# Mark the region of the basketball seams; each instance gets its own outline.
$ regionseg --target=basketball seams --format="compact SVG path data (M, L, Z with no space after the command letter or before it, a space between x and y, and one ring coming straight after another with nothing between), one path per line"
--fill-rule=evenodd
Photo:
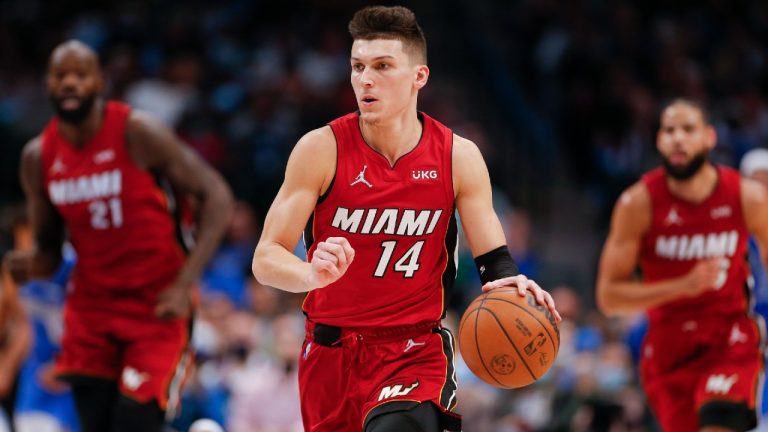
M497 323L499 328L501 329L508 341L515 351L518 357L522 362L534 380L538 379L529 366L512 339L493 310L481 307L480 309L487 311L494 319Z
M526 344L523 340L517 340L516 333L508 333L513 330L514 322L503 321L501 317L513 316L517 315L511 311L504 311L505 306L499 305L495 307L490 300L496 300L502 303L513 305L519 310L525 311L527 315L536 322L527 324L542 327L540 331L548 337L555 357L559 351L559 333L557 333L557 326L551 320L538 317L529 308L535 308L541 313L540 308L530 302L525 297L519 296L517 288L500 288L480 295L469 305L459 323L459 334L461 341L469 349L468 353L477 355L471 355L467 358L474 362L479 361L483 366L478 372L484 371L491 380L484 378L487 382L502 388L516 388L521 386L510 386L502 382L492 369L490 363L485 362L485 355L486 345L481 345L482 334L481 327L490 330L491 322L487 321L480 322L483 309L490 314L498 327L514 350L514 354L508 351L508 355L516 355L534 381L545 374L549 367L545 367L543 371L535 367L542 374L538 377L531 367L526 359L516 343ZM467 320L475 320L473 328L464 328ZM463 340L474 337L474 341ZM499 296L491 296L496 292ZM524 315L518 315L525 320ZM511 294L514 298L508 298ZM508 324L513 327L507 328ZM501 337L500 333L497 337Z
M485 361L482 353L480 347L478 336L478 329L479 315L480 311L484 309L482 306L485 301L485 297L483 297L480 302L480 304L475 310L478 316L474 319L474 344L481 364L488 375L502 387L508 387L500 382L493 374L488 368Z
M525 325L541 326L542 335L546 334L548 338L555 357L559 351L559 334L555 325L552 320L537 316L530 308L536 308L541 314L541 309L524 297L520 296L516 288L501 288L482 294L470 303L459 322L459 338L463 346L469 348L467 359L472 361L475 365L478 360L483 366L476 372L480 373L485 372L486 378L478 375L489 383L502 388L516 388L521 386L511 386L502 382L492 369L491 364L485 361L485 356L488 346L480 344L483 334L481 328L491 331L492 321L480 322L482 309L490 313L497 326L514 350L514 354L509 350L508 355L516 355L523 364L534 382L546 373L549 367L544 367L543 371L538 368L538 364L533 367L529 364L528 359L524 357L520 349L526 342L517 338L517 332L508 333L514 329L506 326L512 325L519 320L511 322L507 320L508 316L518 316L526 321L525 315L519 315L510 310L505 311L504 303L513 305L519 310L523 310L534 322ZM473 328L464 328L467 320L475 320ZM491 300L498 300L503 305L494 306ZM536 369L540 374L539 378L532 369ZM500 294L497 296L490 295L494 293ZM519 348L516 343L522 344Z
M559 350L559 346L554 345L554 339L548 330L546 325L543 324L541 320L540 320L533 314L525 308L511 301L499 298L489 298L486 300L493 300L502 302L510 304L522 310L535 319L547 334L550 342L554 350L555 357ZM559 342L559 336L558 339Z

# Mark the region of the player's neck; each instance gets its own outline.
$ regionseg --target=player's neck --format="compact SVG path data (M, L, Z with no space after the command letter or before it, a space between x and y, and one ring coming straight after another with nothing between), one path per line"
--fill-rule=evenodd
M360 128L362 136L366 143L388 160L392 167L398 159L412 150L418 145L422 134L423 126L415 110L403 115L384 120L373 122L360 121Z
M58 130L59 134L65 139L65 141L78 148L82 147L98 133L102 123L104 112L104 104L102 99L97 99L94 103L92 109L84 121L78 124L74 124L59 120Z
M706 163L695 175L688 179L684 180L677 180L667 175L667 184L670 191L674 196L688 202L695 203L700 203L707 199L714 191L718 182L718 175L717 170L711 163Z

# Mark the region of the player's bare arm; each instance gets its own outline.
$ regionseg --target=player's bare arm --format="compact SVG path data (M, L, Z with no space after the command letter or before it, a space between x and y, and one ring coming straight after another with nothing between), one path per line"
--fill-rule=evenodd
M643 235L650 229L652 217L650 195L644 185L638 182L623 193L616 204L613 213L610 230L600 260L597 282L597 304L603 313L610 314L637 312L686 296L694 296L715 286L720 270L720 260L716 258L703 260L696 264L690 272L680 277L660 282L645 283L635 279L635 271L639 263L639 256Z
M18 371L26 357L32 342L32 331L30 322L27 317L26 313L19 300L15 285L11 280L7 269L3 269L2 280L0 287L0 330L6 335L6 341L0 352L0 398L8 396Z
M31 252L21 251L10 252L5 258L5 266L17 284L22 283L31 277L38 278L47 278L55 272L61 261L61 251L65 235L64 224L62 219L49 200L43 184L42 163L41 159L42 145L42 139L38 136L29 141L24 147L21 158L20 175L20 181L26 197L26 205L33 237L33 248Z
M190 289L202 272L205 265L215 251L231 217L234 205L231 191L222 177L190 149L181 143L171 130L159 121L142 112L135 111L130 114L126 128L126 140L130 154L135 163L142 169L156 171L165 177L181 192L193 195L200 203L200 212L197 222L196 243L174 284L159 295L156 313L164 317L187 316L191 311Z
M354 259L354 251L345 237L330 237L318 242L311 261L307 264L292 253L319 198L330 187L335 173L336 157L336 142L330 127L326 126L308 133L298 141L289 158L283 183L266 216L260 240L255 250L252 267L254 275L261 283L290 292L305 292L326 286L340 278Z
M479 150L474 143L455 134L452 157L454 190L456 197L456 204L469 248L475 258L501 247L506 247L506 239L500 222L492 206L492 192L487 167ZM527 291L531 291L539 303L546 306L559 322L560 318L551 295L545 291L534 281L529 279L525 275L519 274L487 282L483 287L483 291L508 286L517 287L521 295L525 295Z
M747 228L758 243L762 261L768 268L768 191L765 187L753 180L742 178L741 183L741 194L742 208Z

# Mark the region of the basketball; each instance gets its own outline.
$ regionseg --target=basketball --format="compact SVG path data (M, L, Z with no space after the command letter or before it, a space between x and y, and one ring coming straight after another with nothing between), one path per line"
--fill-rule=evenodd
M558 352L560 339L558 329L554 318L545 306L539 305L530 292L524 297L519 295L516 288L500 288L481 295L471 303L461 318L459 329L459 348L464 361L473 373L484 381L494 386L504 388L517 388L531 384L547 372L554 362Z

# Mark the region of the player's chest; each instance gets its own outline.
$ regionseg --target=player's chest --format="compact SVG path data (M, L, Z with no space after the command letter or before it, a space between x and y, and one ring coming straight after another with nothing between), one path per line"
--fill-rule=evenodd
M69 229L90 229L99 231L123 226L125 211L135 206L147 189L147 183L151 183L151 179L146 179L149 175L132 166L114 147L103 144L89 151L75 151L61 147L54 153L46 174L45 190L51 202L67 223Z
M716 257L734 257L746 241L746 228L741 213L734 208L734 204L721 202L703 206L694 207L671 204L658 208L654 215L653 227L648 237L648 245L654 255L660 259L677 261L694 260Z
M419 203L429 203L433 205L445 202L447 189L452 179L450 171L445 169L439 161L432 158L420 158L416 160L399 160L393 167L381 157L354 157L344 161L337 173L333 187L337 197L342 201L352 201L356 203L380 204L412 206Z

